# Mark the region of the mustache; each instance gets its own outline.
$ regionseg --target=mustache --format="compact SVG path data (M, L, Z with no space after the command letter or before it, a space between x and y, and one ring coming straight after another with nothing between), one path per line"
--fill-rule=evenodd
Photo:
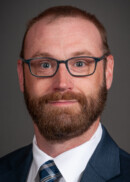
M56 92L48 94L45 95L40 98L40 101L45 103L46 104L52 101L65 100L77 100L79 103L84 104L84 103L86 99L85 95L78 93L68 91L69 92L62 93L60 92Z

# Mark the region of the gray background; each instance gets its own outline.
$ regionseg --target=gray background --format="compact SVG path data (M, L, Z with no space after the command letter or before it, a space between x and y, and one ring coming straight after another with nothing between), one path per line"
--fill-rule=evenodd
M16 67L17 60L19 57L20 48L27 21L48 7L58 5L73 5L89 11L90 12L95 14L106 27L108 34L108 41L112 52L115 58L115 62L114 79L112 87L109 93L107 106L103 114L102 121L112 136L119 146L130 152L130 129L130 120L129 116L130 112L130 64L130 50L129 46L130 40L130 0L61 0L1 0L0 7L0 147L0 157L14 150L31 142L32 141L33 133L32 122L25 107L22 94L19 89Z

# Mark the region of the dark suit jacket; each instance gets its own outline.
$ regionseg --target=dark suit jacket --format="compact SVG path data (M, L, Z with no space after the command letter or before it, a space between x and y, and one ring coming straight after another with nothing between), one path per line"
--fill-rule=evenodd
M104 127L103 128L103 135L101 140L99 144L91 158L82 176L81 181L82 182L130 182L130 155L125 152L118 147L109 135ZM32 156L32 145L29 145L10 154L0 159L0 182L25 182L32 162L33 157Z

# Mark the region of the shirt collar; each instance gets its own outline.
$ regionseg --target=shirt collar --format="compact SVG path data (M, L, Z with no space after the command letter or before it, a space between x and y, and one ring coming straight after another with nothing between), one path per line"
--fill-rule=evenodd
M101 138L102 134L102 128L100 123L96 131L89 141L86 142L79 146L65 152L59 155L55 158L53 158L48 155L39 149L37 145L36 138L34 135L33 144L33 154L34 166L36 174L37 174L39 169L41 165L47 161L53 159L57 167L61 173L66 182L74 182L78 180L76 179L79 179L87 164L92 155L96 148Z

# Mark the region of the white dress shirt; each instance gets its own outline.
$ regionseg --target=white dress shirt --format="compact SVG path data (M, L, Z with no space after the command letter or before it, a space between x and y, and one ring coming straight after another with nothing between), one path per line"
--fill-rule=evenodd
M33 159L31 167L29 173L28 177L27 182L39 182L39 174L38 176L39 169L41 165L49 160L54 160L55 163L57 167L61 173L62 175L62 179L61 177L60 182L79 182L80 179L84 170L86 167L92 155L101 139L102 135L102 128L100 123L96 131L89 141L88 141L77 147L67 151L61 154L54 158L53 158L49 156L38 148L36 140L36 138L34 135L33 144Z

